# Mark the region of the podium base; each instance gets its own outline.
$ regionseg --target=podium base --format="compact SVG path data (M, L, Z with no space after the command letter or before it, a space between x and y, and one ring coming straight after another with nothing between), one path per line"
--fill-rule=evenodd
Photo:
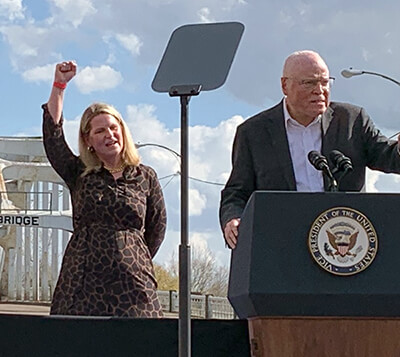
M311 317L275 318L261 317L248 319L251 350L251 357L295 357L299 356L308 357L320 356L329 357L345 356L358 357L387 357L400 356L400 318L369 318Z

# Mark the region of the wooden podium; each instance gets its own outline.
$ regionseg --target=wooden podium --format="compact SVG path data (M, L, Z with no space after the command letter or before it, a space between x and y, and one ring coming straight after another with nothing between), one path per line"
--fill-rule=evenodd
M400 319L382 318L319 317L277 318L260 317L249 319L249 332L251 352L253 357L295 357L299 356L306 357L391 357L400 356Z
M397 217L397 211L400 206L400 195L391 194L343 193L310 193L271 191L256 191L251 197L242 216L237 247L232 253L228 298L239 317L249 321L250 344L253 357L322 356L400 356L400 221ZM310 242L311 232L320 228L325 220L330 228L321 228L321 234L327 235L325 231L343 225L359 233L358 221L368 228L366 235L372 238L374 231L375 249L373 259L358 262L353 268L351 261L357 262L357 247L341 260L347 259L350 269L335 268L327 263L330 258L335 262L340 260L340 254L326 244L321 247L321 252L329 253L328 259L315 258L314 246ZM343 212L350 216L354 212L354 225L339 217L330 224L328 218L331 212Z

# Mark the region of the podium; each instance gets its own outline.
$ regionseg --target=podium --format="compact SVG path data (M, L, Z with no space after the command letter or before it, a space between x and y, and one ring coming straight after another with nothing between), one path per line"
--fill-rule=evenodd
M238 316L249 321L250 342L253 356L400 356L400 224L396 211L400 206L400 195L392 194L329 192L311 193L272 191L257 191L252 194L241 218L237 248L232 253L228 297ZM340 242L351 239L354 243L344 249ZM327 241L315 242L316 233Z

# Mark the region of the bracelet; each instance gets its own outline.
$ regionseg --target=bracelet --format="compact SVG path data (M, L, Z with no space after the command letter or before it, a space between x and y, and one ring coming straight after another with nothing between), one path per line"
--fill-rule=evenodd
M58 88L61 89L65 89L67 85L66 83L56 82L56 80L53 84L53 86Z

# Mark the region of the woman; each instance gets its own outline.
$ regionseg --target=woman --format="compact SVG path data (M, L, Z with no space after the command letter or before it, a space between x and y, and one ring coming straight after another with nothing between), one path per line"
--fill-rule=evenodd
M138 155L128 129L118 112L110 105L98 103L89 106L82 115L79 136L79 158L72 153L65 141L62 127L63 121L62 112L64 91L68 82L75 76L77 65L72 61L56 64L54 82L48 103L43 105L43 136L47 156L51 164L69 187L72 201L74 233L66 249L59 277L52 301L51 314L74 315L100 315L138 317L162 317L162 310L156 293L157 285L153 269L152 260L164 238L166 223L166 213L162 192L156 175L153 169L140 163Z

